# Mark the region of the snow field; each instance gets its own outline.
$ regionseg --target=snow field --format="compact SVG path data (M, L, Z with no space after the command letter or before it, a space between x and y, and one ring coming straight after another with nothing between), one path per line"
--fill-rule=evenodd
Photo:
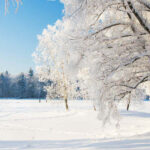
M69 101L70 108L68 112L65 109L63 101L52 101L47 103L43 101L39 104L37 100L0 100L0 150L6 150L4 149L13 150L55 150L59 149L70 150L92 150L99 149L101 150L110 149L114 150L127 149L147 150L150 149L150 102L145 102L135 107L131 106L131 110L128 112L123 108L125 108L121 103L120 107L119 105L121 114L120 121L120 128L116 128L112 123L109 123L103 127L101 122L97 118L97 113L99 112L94 111L92 101Z

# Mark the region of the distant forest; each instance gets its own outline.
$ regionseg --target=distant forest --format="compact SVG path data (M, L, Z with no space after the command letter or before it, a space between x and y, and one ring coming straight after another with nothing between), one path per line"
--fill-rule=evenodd
M46 92L44 90L44 83L39 81L35 74L34 76L34 72L31 68L27 74L23 73L20 74L15 76L11 76L7 71L4 73L0 73L0 98L34 98L45 98L46 96Z

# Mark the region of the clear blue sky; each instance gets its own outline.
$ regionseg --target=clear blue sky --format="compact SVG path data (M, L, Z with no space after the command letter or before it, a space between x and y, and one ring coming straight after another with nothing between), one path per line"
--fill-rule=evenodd
M53 1L55 0L23 0L23 4L19 7L18 11L16 14L15 7L12 7L13 3L9 8L9 12L5 16L4 9L4 0L0 0L0 72L7 70L12 74L17 74L21 72L27 72L31 66L34 70L34 62L32 56L32 54L37 46L38 41L37 40L37 35L42 33L42 30L47 27L48 24L54 24L56 20L62 18L63 14L62 12L63 8L63 4L60 3L59 0Z

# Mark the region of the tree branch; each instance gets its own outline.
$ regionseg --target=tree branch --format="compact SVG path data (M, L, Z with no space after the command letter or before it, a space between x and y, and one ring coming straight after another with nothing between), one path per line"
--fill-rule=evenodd
M143 20L133 6L133 4L129 1L127 1L129 7L132 12L140 24L143 28L145 30L150 34L150 29Z

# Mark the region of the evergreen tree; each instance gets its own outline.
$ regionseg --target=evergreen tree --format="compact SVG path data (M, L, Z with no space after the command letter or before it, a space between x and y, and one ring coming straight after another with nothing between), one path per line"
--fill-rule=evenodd
M26 75L23 73L22 73L19 75L14 77L10 76L10 75L7 70L5 73L1 73L0 76L0 98L34 98L45 98L46 94L45 90L44 92L44 87L45 83L44 82L40 82L39 80L34 73L33 69L30 69L27 75Z
M19 98L26 98L26 79L24 73L22 73L18 76L17 81L17 89Z
M4 96L7 97L5 96L10 97L11 97L11 92L10 85L11 87L11 83L10 79L11 81L10 76L7 70L4 75L4 84L5 90L4 88L5 94Z
M4 89L4 76L2 72L0 75L0 97L4 97L4 92L5 94Z
M30 68L28 74L28 75L30 78L34 77L34 72L32 68Z
M31 68L28 73L27 80L27 96L31 98L34 98L35 96L35 83L34 72Z

